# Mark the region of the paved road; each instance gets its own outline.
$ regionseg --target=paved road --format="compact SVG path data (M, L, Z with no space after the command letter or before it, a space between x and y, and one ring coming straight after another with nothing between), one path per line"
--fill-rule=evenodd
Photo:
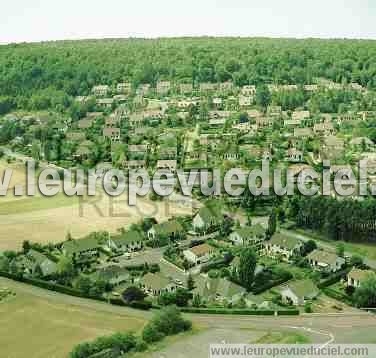
M196 327L203 329L198 333L177 341L158 353L153 353L152 357L177 358L186 358L194 356L195 358L208 357L209 343L247 343L254 342L264 335L272 331L281 332L297 332L308 337L312 343L375 343L376 316L361 311L349 314L315 314L290 317L268 317L213 315L198 315L190 314L184 315L193 321ZM123 307L114 306L104 303L86 299L74 297L6 279L0 277L0 283L4 286L55 302L59 302L94 309L99 311L116 313L120 315L135 317L149 320L154 312L146 312Z
M306 236L296 232L283 229L280 229L281 233L297 238L303 241L307 241L313 238ZM319 247L321 247L329 251L335 251L335 244L331 244L320 240L317 240ZM365 257L363 257L363 262L371 268L376 270L376 260L371 260ZM345 251L345 255L351 257L353 254L350 252Z

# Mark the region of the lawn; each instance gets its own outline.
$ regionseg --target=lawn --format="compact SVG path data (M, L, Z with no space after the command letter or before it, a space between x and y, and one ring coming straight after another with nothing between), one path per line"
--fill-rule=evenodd
M261 344L309 344L311 340L307 337L301 334L293 332L269 332L263 336L257 341L254 343Z
M53 301L47 298L43 298L22 292L16 288L11 288L17 295L8 298L0 303L0 344L2 357L13 358L23 357L32 358L43 358L48 357L65 358L75 345L79 343L92 340L100 336L109 335L118 331L140 331L145 323L144 319L127 316L123 314L101 311L97 309L84 307ZM13 284L0 280L0 286L8 286Z

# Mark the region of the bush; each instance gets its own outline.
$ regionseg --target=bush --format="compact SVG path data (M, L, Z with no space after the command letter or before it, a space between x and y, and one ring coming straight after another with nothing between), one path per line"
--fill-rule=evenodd
M143 331L142 336L145 342L149 343L156 342L164 338L164 336L173 335L186 331L190 330L192 326L191 322L183 319L180 312L177 308L173 306L168 306L170 307L163 308L146 326Z

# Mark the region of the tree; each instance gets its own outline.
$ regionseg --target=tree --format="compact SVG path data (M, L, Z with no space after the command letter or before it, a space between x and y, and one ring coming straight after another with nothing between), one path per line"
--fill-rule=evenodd
M146 296L146 294L140 289L136 287L132 286L130 287L129 287L124 291L122 295L125 302L129 304L136 301L143 301Z
M28 251L31 249L31 245L29 240L24 240L22 244L23 253L25 254L29 252Z
M247 248L242 251L240 256L240 260L237 272L239 283L249 291L250 291L254 280L254 275L256 267L257 261L255 253L252 248Z
M75 287L83 293L87 295L90 293L90 288L91 290L92 283L89 277L82 275L78 277L75 283Z
M376 275L374 274L370 274L360 285L355 291L353 296L354 300L354 301L358 307L371 308L376 308Z
M268 224L267 235L269 238L273 236L276 231L277 225L277 218L276 211L277 210L273 209L270 215L268 220Z
M265 84L261 84L263 85L258 86L256 90L256 103L260 106L264 108L265 108L270 104L271 100L271 94L268 88Z
M68 282L71 281L76 274L76 272L71 258L70 258L63 255L59 258L59 260L57 264L57 271L59 275L60 275L64 282Z
M303 246L302 253L303 255L307 255L308 254L314 250L317 249L317 245L315 241L313 240L309 240L305 242Z
M343 243L339 243L336 248L336 252L339 257L344 257L345 248Z
M192 304L193 307L201 307L202 303L202 300L200 295L199 294L195 294L193 297Z
M193 278L191 274L189 274L187 280L187 287L189 291L190 289L190 291L194 289L195 287L195 283Z
M156 315L145 327L142 334L142 338L148 343L156 342L156 341L160 340L165 336L173 335L177 334L181 332L190 330L192 326L191 322L183 319L181 312L177 308L173 306L169 306L160 310Z
M352 255L350 261L350 266L353 266L358 268L362 268L364 265L363 258L361 256L357 255Z

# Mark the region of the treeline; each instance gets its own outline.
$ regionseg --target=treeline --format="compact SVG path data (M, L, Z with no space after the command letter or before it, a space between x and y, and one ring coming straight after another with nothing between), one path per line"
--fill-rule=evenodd
M339 83L356 82L371 89L376 89L376 47L374 41L343 40L318 40L312 39L300 40L233 38L187 38L147 40L136 39L122 40L96 40L52 42L32 44L23 44L0 46L0 112L13 107L25 108L32 107L39 109L56 106L61 107L68 106L71 97L88 94L93 86L99 83L113 85L118 82L131 81L135 87L142 82L154 84L159 80L167 79L182 82L221 82L232 80L238 85L269 83L288 84L311 84L315 77L323 77ZM293 101L301 102L300 97Z
M339 200L334 198L321 196L313 197L296 196L288 201L288 214L289 218L295 221L299 227L305 228L326 233L330 239L335 240L374 242L376 241L376 200L372 198L368 198L360 201L348 199Z

